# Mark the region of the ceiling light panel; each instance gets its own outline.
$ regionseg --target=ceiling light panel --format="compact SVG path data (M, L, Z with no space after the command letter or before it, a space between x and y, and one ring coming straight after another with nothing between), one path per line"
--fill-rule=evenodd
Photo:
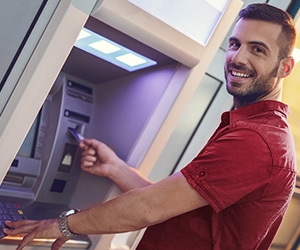
M74 46L109 62L126 70L131 72L148 67L152 66L158 63L144 56L129 49L106 38L100 35L85 28L83 28L78 37L74 45Z

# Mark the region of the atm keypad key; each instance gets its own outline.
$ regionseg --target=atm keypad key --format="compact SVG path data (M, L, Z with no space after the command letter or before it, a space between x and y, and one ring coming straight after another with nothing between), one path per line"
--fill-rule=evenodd
M8 212L9 211L5 208L0 208L0 214L7 214Z
M12 219L11 215L7 214L0 214L0 219L3 220L12 220Z

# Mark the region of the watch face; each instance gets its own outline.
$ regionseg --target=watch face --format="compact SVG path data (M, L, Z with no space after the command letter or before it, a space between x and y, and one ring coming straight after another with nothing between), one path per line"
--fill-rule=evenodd
M64 215L68 216L73 214L77 211L74 209L73 209L66 211L66 214Z

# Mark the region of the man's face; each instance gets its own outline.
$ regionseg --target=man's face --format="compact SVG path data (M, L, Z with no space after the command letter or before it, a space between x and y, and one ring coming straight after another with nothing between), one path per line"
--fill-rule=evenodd
M226 53L225 70L225 76L227 83L227 89L230 94L239 99L248 102L255 102L278 91L279 86L277 80L278 68L280 63L278 59L279 51L278 38L281 32L281 26L273 23L262 21L247 19L240 19L236 25L229 40L228 48Z

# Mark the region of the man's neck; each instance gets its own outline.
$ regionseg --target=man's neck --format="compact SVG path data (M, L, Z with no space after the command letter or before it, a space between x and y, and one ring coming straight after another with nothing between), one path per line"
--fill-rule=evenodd
M234 109L238 109L249 105L263 101L269 100L280 101L282 100L282 86L281 86L274 89L273 90L273 91L265 95L259 97L255 99L251 98L247 98L234 96Z
M234 98L234 108L235 110L241 108L246 107L244 106L249 106L249 105L263 101L271 100L276 101L281 101L281 95L274 98L260 98L253 101L245 100L241 98L242 99Z

